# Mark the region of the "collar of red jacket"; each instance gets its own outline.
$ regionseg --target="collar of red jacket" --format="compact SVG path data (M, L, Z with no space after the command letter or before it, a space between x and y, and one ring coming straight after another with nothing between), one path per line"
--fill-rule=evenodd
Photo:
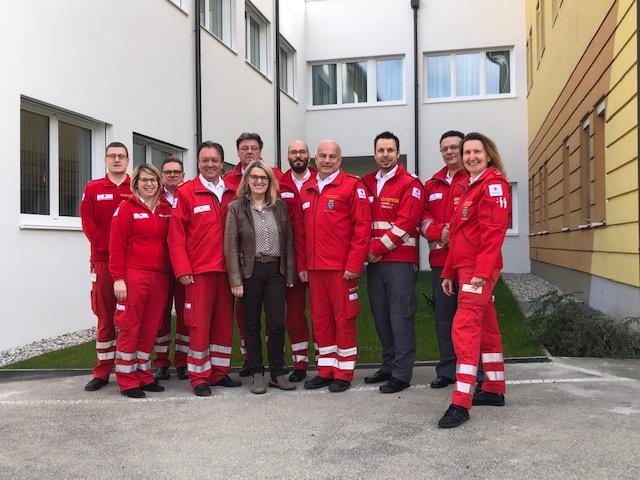
M326 189L329 185L333 185L337 186L341 184L343 180L346 175L344 171L342 169L338 169L339 172L335 179L328 185L324 185ZM307 190L314 190L317 192L319 192L318 188L317 181L311 182L307 181L305 184ZM318 178L320 177L316 177L316 181Z
M110 187L117 188L120 186L130 186L130 182L131 180L128 174L125 175L125 178L123 182L119 185L117 185L112 181L107 173L104 178L104 182L106 187Z
M448 167L446 166L440 170L433 175L432 179L439 181L446 182L448 183L446 179L448 172ZM456 183L463 179L469 176L467 172L462 168L455 172L452 180L452 184Z
M476 185L481 185L487 181L492 180L498 178L506 180L503 174L494 167L490 166L481 173L479 177L477 177L475 181L471 183L468 183L470 189L471 188Z

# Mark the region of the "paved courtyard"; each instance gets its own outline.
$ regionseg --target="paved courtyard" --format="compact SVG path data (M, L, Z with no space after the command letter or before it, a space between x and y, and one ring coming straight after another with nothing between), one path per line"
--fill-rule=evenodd
M640 361L581 359L557 359L552 363L507 364L508 392L507 407L477 407L471 411L471 421L454 430L439 430L435 424L449 403L450 389L434 390L425 385L435 376L433 367L416 367L412 387L396 395L384 395L361 381L369 370L358 370L352 389L340 395L325 391L274 392L259 396L249 393L247 379L239 389L215 388L212 398L193 397L187 383L174 378L164 383L168 391L132 401L121 396L114 381L99 392L83 392L88 375L57 376L0 374L0 478L46 478L69 479L133 478L137 479L200 478L382 479L386 478L589 479L640 478Z

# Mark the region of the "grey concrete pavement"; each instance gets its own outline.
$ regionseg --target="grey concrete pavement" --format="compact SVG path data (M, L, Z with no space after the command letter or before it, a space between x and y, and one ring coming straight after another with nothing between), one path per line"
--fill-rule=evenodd
M454 430L439 430L435 424L449 403L450 388L435 391L426 385L435 376L433 367L416 367L412 387L398 394L384 395L361 381L370 371L358 370L352 389L340 395L322 391L269 392L259 396L250 394L247 382L239 389L214 388L213 397L201 399L192 395L187 383L174 378L164 383L168 391L132 401L121 396L114 381L99 392L83 392L87 376L38 379L0 379L0 478L112 479L117 478L155 479L176 478L330 478L396 478L587 479L640 478L640 361L581 359L557 359L553 363L507 364L508 390L507 407L475 407L471 412L471 421Z

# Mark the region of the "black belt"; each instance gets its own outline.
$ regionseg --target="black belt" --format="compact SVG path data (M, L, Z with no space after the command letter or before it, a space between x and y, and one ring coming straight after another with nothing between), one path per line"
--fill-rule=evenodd
M255 261L261 263L273 263L280 262L280 257L265 255L256 255L255 257Z

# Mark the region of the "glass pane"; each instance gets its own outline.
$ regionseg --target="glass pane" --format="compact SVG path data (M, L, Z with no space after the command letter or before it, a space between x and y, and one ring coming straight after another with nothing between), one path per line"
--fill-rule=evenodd
M152 148L152 164L159 169L161 168L162 163L164 159L171 155L171 152L168 152L156 149L157 148Z
M64 216L79 216L79 206L84 186L91 179L91 130L65 123L60 121L58 125L59 149L59 215Z
M46 215L50 214L49 195L49 117L21 110L20 125L21 148L20 161L21 196L21 213Z
M205 0L201 0L199 3L200 15L200 24L206 28L206 21L205 10L206 6L205 4Z
M337 104L337 92L336 69L336 64L325 64L323 65L312 65L312 72L313 105L320 105Z
M403 82L402 59L395 59L391 60L380 60L376 61L376 77L377 85L376 89L377 97L377 101L390 101L403 99Z
M257 21L252 18L249 19L250 26L250 30L249 35L250 41L249 60L252 65L259 69L261 68L260 61L260 26Z
M510 93L510 56L509 51L495 51L486 53L486 76L487 94L493 94Z
M439 56L431 56L427 57L427 96L430 98L436 98L451 97L451 64L450 55L441 55Z
M342 103L358 103L367 102L367 62L342 63Z
M456 96L476 96L480 94L480 53L469 53L467 54L456 54Z
M222 38L223 32L223 9L222 0L210 0L210 29L217 37ZM205 3L202 0L201 3Z
M288 53L281 48L280 51L280 63L279 67L280 85L281 90L288 92L288 74L287 76L288 70L287 68L288 64Z
M141 164L146 163L146 150L145 146L134 142L133 149L133 164L134 168Z

